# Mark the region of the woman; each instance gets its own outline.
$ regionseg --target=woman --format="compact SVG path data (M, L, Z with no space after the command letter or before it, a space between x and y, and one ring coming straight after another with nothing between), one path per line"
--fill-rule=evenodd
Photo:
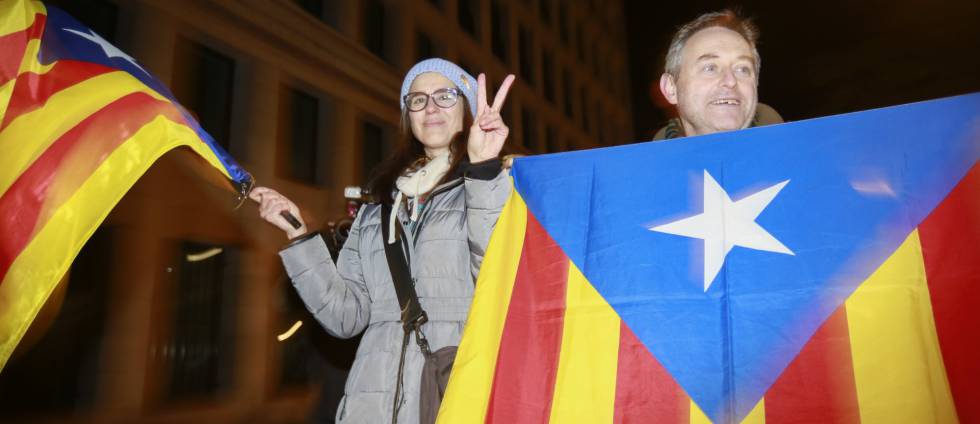
M505 79L491 105L487 99L485 77L482 73L477 80L453 63L440 59L430 59L417 63L404 78L401 91L403 142L385 163L369 188L383 202L393 206L390 229L401 224L401 231L389 231L389 240L383 240L381 204L363 205L356 218L335 266L320 235L308 234L295 204L270 188L255 188L250 196L260 203L260 216L285 232L292 242L279 253L289 276L309 309L330 334L346 339L364 331L337 415L337 422L379 423L391 420L394 411L399 423L413 423L419 420L419 384L424 358L417 344L410 343L405 359L400 402L394 403L403 336L399 306L382 242L395 243L403 248L422 308L429 317L421 329L433 352L446 346L458 346L474 289L474 283L493 227L511 189L510 180L498 157L509 132L499 113L514 78L511 74ZM293 228L280 214L285 210L300 219L300 228ZM394 240L405 236L405 243Z

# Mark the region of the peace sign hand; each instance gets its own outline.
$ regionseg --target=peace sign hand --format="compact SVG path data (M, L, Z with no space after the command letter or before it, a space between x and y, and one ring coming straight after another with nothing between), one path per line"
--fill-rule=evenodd
M502 120L500 112L512 84L516 77L511 74L506 77L495 97L492 105L488 105L488 99L485 74L481 73L478 77L477 114L471 127L468 137L468 154L471 163L476 163L495 158L498 156L509 133L509 129Z

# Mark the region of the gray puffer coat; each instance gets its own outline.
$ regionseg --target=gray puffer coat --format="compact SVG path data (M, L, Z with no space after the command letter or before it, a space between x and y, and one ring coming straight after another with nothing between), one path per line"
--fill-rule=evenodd
M399 307L382 242L380 204L370 204L361 207L335 266L322 239L318 236L291 245L280 252L286 271L307 307L330 334L342 338L352 337L364 331L337 414L337 423L382 423L391 421L392 405L403 336ZM445 183L434 189L413 231L407 231L410 267L419 299L430 320L422 328L432 350L459 344L473 294L475 281L493 228L511 189L511 181L505 169L490 179L460 178ZM399 408L398 423L418 423L420 375L424 359L413 337L406 358L403 389L404 401ZM398 216L404 225L408 218L402 207Z

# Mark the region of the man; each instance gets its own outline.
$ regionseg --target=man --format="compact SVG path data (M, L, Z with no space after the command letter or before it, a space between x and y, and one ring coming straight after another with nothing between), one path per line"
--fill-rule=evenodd
M783 122L778 114L770 107L758 104L757 91L761 59L756 48L758 30L753 23L729 10L704 14L681 27L672 38L666 58L665 70L660 79L660 89L667 101L676 106L678 117L657 133L655 139L700 135L742 129L752 126Z

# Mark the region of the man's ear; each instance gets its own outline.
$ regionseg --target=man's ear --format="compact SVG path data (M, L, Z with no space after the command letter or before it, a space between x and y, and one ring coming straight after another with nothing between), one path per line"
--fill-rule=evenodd
M663 95L668 102L673 105L677 105L677 98L676 85L673 76L667 73L663 73L660 78L660 90Z

